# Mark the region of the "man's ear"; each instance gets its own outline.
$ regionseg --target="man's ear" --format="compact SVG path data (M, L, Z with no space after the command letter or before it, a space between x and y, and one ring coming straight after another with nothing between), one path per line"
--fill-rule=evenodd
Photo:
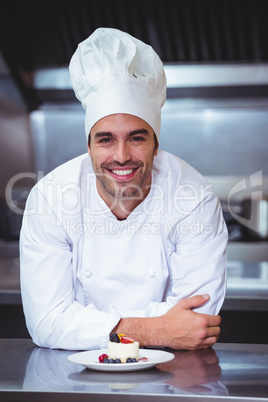
M89 132L88 140L87 149L88 147L88 152L89 156L91 156L90 145L90 134Z
M154 133L154 144L155 142L154 156L156 156L158 152L159 144L159 142L156 136L155 131Z
M157 139L155 135L155 144L154 155L155 157L158 153L159 145L159 143Z

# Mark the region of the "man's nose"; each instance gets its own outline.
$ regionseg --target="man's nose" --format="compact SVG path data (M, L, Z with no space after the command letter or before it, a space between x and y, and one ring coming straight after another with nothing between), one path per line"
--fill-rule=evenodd
M123 164L131 159L130 152L128 146L123 142L121 142L117 144L113 157L114 161L116 161L122 164Z

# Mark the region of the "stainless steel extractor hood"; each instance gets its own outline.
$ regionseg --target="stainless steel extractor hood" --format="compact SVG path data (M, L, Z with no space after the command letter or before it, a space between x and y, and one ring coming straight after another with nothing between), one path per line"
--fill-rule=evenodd
M22 1L10 0L1 5L0 20L0 43L1 51L11 73L22 93L30 111L45 102L58 102L75 101L73 91L65 88L44 88L36 87L34 77L38 71L54 68L59 69L66 67L77 45L98 27L103 26L119 28L152 45L165 63L190 65L197 64L225 64L262 64L268 62L268 25L266 21L267 0L137 0L133 2L125 0L66 0ZM238 85L236 89L239 96L253 96L257 91L257 96L268 96L268 87L266 83L256 88L251 85L244 86ZM198 90L186 86L179 92L179 96L215 96L215 91L210 87L209 91ZM226 89L221 93L229 96L230 92ZM169 91L169 96L174 96L174 92Z

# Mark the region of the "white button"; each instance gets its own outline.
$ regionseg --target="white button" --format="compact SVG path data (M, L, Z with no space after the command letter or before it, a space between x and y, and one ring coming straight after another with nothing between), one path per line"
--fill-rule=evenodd
M93 273L89 270L86 270L86 277L89 278L92 274Z
M155 277L155 271L151 271L150 273L150 277L153 278Z

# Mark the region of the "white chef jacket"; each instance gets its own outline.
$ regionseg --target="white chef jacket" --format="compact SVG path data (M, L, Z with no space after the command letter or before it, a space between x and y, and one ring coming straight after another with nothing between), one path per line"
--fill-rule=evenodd
M210 300L196 311L211 314L218 314L224 300L226 285L226 257L227 231L218 198L209 183L194 169L184 161L166 152L160 151L154 160L150 193L132 212L124 221L118 221L97 192L95 176L88 153L80 156L60 166L39 181L32 190L27 200L20 237L21 279L22 301L28 330L36 344L44 347L80 350L103 348L108 343L109 334L122 317L150 317L163 315L180 300L198 294L210 294Z

